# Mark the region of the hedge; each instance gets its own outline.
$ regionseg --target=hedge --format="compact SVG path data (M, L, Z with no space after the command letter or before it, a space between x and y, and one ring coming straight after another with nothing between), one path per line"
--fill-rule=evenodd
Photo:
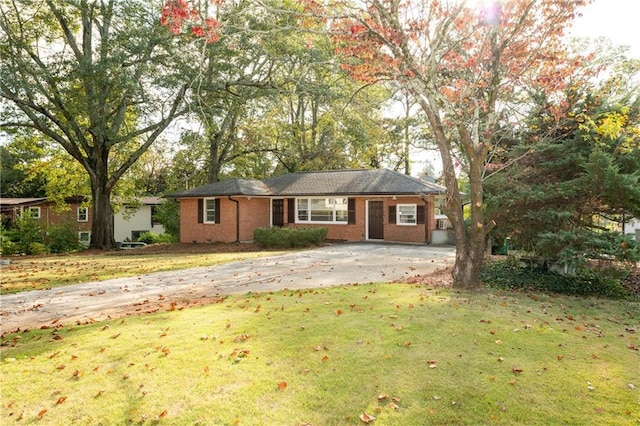
M326 240L328 229L320 227L316 228L284 228L275 227L271 228L257 228L254 232L254 239L255 243L264 248L287 248L306 247L322 243Z

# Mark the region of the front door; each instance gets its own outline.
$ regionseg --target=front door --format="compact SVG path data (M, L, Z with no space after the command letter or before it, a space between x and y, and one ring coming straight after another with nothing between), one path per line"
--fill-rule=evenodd
M368 201L368 239L384 239L383 226L383 201Z
M272 199L272 226L282 227L284 224L284 199Z

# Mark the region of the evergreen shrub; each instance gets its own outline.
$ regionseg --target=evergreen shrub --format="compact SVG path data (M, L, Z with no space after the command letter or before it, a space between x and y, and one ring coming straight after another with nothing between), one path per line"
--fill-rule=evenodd
M574 295L593 295L611 297L624 297L628 295L628 291L622 283L622 281L628 272L622 269L596 270L585 268L578 268L573 275L563 275L537 268L521 267L518 260L512 257L506 260L488 262L482 267L481 276L484 283L490 287L504 289L516 289L551 292Z
M47 234L47 238L49 249L51 253L68 253L79 250L81 247L78 237L78 233L72 224L69 223L56 226L50 228Z
M275 227L271 228L257 228L254 232L254 239L255 243L264 248L289 248L306 247L322 243L326 240L328 229L323 227L313 228L284 228Z

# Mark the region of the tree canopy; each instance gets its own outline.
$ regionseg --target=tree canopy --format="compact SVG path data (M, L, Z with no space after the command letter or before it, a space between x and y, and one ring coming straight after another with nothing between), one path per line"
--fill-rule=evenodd
M151 145L181 110L182 100L187 89L186 78L177 71L176 58L172 50L177 42L158 25L159 5L139 0L117 0L44 1L36 5L27 0L13 0L0 5L0 51L2 55L0 93L3 102L2 129L6 131L23 128L36 130L47 140L59 144L88 174L91 186L93 214L91 245L97 248L114 248L112 212L110 197L115 185L123 175Z
M627 84L637 78L640 70L640 60L630 60L610 46L601 45L593 61L605 61L611 65L607 78L599 81L583 81L565 88L568 103L565 114L557 121L546 96L539 96L524 126L516 131L511 141L504 144L504 154L493 157L486 169L493 171L486 180L487 198L487 216L498 223L495 236L500 239L509 237L515 246L555 261L574 266L589 256L612 255L621 260L631 254L623 237L612 231L627 217L640 217L640 93L637 87Z

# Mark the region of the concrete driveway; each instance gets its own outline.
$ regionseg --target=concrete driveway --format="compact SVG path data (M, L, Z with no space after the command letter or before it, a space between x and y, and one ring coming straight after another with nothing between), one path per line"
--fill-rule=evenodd
M339 244L281 255L234 262L222 265L148 274L140 276L85 283L56 288L2 296L0 310L0 324L3 333L21 329L62 324L91 322L133 313L143 313L169 307L173 303L202 300L250 292L266 292L287 289L306 289L356 283L388 282L430 273L440 268L453 265L456 248L447 247L378 243L361 243Z

